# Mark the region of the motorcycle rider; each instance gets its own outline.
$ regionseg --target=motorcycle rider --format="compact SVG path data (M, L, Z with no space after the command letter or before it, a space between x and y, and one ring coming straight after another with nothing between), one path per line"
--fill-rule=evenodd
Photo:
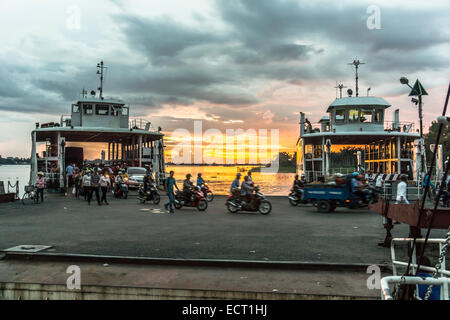
M124 182L122 171L119 171L117 176L115 178L115 189L114 191L116 194L119 189L121 184L125 183Z
M148 187L153 185L153 179L151 170L148 167L146 173L143 178L144 192L146 193L148 189Z
M189 172L186 176L186 178L183 183L183 192L185 199L191 199L191 201L193 200L193 196L192 192L193 184L191 180L190 182L190 179L192 176Z
M360 174L357 174L355 178L357 183L357 186L355 190L354 189L354 194L358 196L365 202L367 202L367 197L369 193L363 182L364 180L364 176Z
M230 188L230 194L233 194L233 190L238 189L239 189L241 173L237 173L236 177L233 181Z
M205 182L205 181L202 177L202 173L198 173L197 182L197 186L202 187Z
M294 190L300 189L304 188L304 184L306 183L305 177L303 174L299 180L299 175L296 175L294 180L293 187Z
M295 175L294 184L293 182L293 187L292 187L295 194L302 194L302 190L306 181L305 182L305 177L306 176L302 175L300 180L298 175L299 174Z
M252 181L252 177L251 174L252 176L252 171L248 171L248 175L247 175L249 183L253 186L254 186L253 179Z
M246 203L250 205L254 188L253 186L253 182L251 182L251 178L248 177L250 176L245 176L244 180L241 185L241 197L245 202Z

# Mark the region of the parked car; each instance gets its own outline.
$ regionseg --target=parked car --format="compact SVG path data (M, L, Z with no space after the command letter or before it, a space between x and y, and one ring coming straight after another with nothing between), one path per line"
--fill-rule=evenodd
M143 183L143 179L146 173L146 169L141 167L128 167L127 169L128 179L127 183L129 188L132 189L138 189L140 185L144 184Z

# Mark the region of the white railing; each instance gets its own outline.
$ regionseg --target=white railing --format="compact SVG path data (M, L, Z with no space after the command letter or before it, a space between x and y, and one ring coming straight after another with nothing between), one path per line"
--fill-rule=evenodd
M135 128L145 130L150 130L151 122L141 118L133 118L135 119L131 119L129 123L129 128Z
M441 300L449 300L449 287L448 287L450 279L445 277L450 277L450 271L446 269L446 250L443 250L447 239L428 239L427 243L432 244L438 244L439 251L439 255L443 257L442 262L440 262L440 267L438 271L440 274L440 279L447 279L447 281L442 282L438 283L441 284ZM417 283L405 283L408 284L414 284L418 285L422 284L426 284L416 279L422 279L424 278L416 277L404 277L398 276L398 266L407 267L409 263L397 260L395 250L395 243L411 243L415 240L412 238L393 238L391 242L391 254L393 277L386 277L391 279L391 283L399 283L397 278L403 279L404 278L411 278L410 280ZM417 268L416 250L415 247L412 253L411 265L413 274L416 274ZM436 271L436 267L424 266L420 265L420 270L432 272ZM416 239L416 243L423 243L426 239L420 238ZM416 287L415 296L417 299L421 299L418 296L418 287ZM390 284L387 281L386 284Z
M450 282L450 279L446 278L425 278L409 276L388 276L390 277L385 277L381 279L381 298L384 300L392 300L394 299L391 293L390 285L394 284L417 285L415 286L422 285L431 285L436 286L447 287ZM446 297L441 295L441 299L444 298L443 300L448 300L448 293ZM415 297L416 299L421 300L419 297Z

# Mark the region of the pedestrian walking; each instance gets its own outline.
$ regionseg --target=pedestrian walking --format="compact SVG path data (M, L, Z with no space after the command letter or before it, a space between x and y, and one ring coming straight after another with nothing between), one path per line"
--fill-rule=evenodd
M165 183L169 200L169 202L164 205L166 212L170 209L169 213L174 213L174 210L173 205L175 197L174 192L174 186L179 192L179 189L176 183L176 181L174 177L174 171L170 171L170 175L167 179L166 177Z
M406 175L402 175L401 177L401 181L397 186L397 191L396 204L402 203L407 204L409 204L409 201L407 199L407 179Z
M92 174L91 181L91 186L90 197L92 200L92 194L95 193L96 198L98 205L101 205L100 197L99 193L100 187L100 176L98 173L98 169L96 166L94 169L94 173Z
M45 180L44 174L41 170L41 172L38 172L38 179L36 183L37 191L36 196L39 202L39 196L41 200L41 204L44 200L44 196Z
M102 194L100 203L106 203L104 204L109 205L108 201L107 200L107 193L108 189L111 185L111 181L109 176L107 173L107 169L104 169L100 178L100 181L99 181Z

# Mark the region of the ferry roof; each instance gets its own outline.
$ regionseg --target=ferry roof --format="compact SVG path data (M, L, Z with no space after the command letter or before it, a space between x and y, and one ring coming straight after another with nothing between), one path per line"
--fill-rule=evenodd
M325 116L323 116L319 121L319 123L324 122L329 122L330 121L330 117L327 115Z
M330 138L333 144L353 145L358 144L366 144L395 137L401 137L406 139L409 141L413 141L416 139L420 138L420 134L411 132L387 131L381 131L367 132L355 131L353 132L341 132L337 133L331 132L325 132L305 133L301 138L305 140L305 143L310 143L321 144L323 139Z
M348 107L355 106L383 106L387 108L391 106L385 99L379 97L369 96L365 96L361 97L348 97L336 99L331 103L326 112L330 112L332 108L340 106L350 106Z
M81 142L112 142L121 139L125 141L130 140L133 136L137 136L141 135L150 140L159 140L165 135L161 132L149 131L141 129L123 128L77 127L50 127L48 128L38 128L32 131L36 132L36 137L37 141L44 141L48 138L53 137L60 133L62 137L66 137L66 141Z
M121 99L106 98L102 99L94 97L89 97L91 98L85 97L87 98L82 98L77 101L78 104L79 102L86 103L99 103L114 104L123 105L125 104L124 101L120 100Z

